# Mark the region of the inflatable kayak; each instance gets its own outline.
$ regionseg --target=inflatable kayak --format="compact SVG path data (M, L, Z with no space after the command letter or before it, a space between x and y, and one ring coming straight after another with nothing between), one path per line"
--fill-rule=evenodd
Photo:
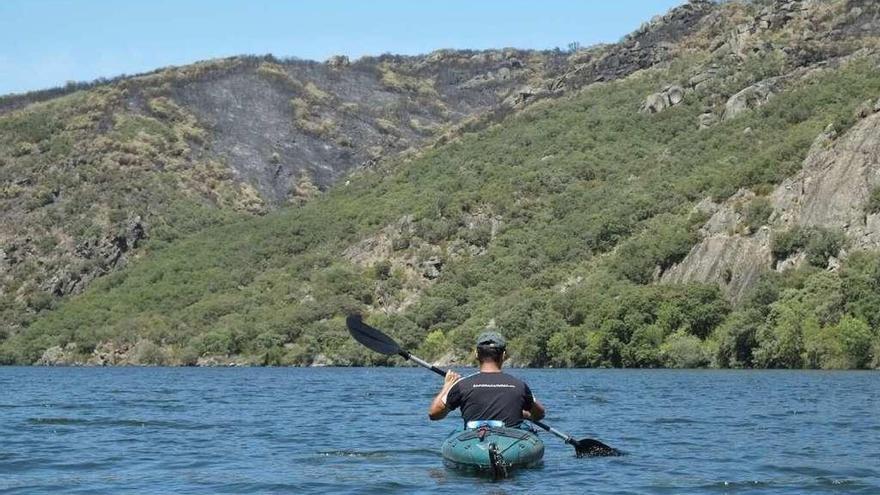
M505 477L510 469L534 466L541 462L544 452L544 444L534 432L524 429L484 425L479 427L455 431L444 440L441 447L441 452L445 462L449 467L490 472L495 477Z

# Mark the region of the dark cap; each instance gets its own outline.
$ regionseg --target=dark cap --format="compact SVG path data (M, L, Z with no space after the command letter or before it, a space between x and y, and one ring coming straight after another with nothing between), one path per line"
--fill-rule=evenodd
M476 344L479 347L493 347L502 349L506 348L506 341L503 336L496 332L492 331L487 331L482 333L477 337Z

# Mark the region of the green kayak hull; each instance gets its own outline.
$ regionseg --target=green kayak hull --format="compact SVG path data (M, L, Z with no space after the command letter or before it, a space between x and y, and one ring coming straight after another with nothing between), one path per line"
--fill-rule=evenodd
M441 452L445 462L449 467L488 471L493 470L493 466L490 451L493 450L501 456L496 456L496 463L499 459L504 463L504 467L508 469L534 466L542 461L544 450L543 442L535 433L522 429L502 427L493 427L481 429L457 430L444 440L441 447Z

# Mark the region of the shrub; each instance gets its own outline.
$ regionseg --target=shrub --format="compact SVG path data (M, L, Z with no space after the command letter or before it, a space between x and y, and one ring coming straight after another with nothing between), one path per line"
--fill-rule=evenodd
M383 259L376 262L372 267L373 277L379 280L387 280L391 276L392 266L391 261Z
M612 265L617 273L636 283L647 283L651 281L656 267L665 270L685 257L693 246L697 239L695 232L691 228L691 224L687 218L664 213L652 219L645 231L623 243L620 247Z
M140 340L135 345L131 352L131 359L133 363L144 365L164 365L167 361L167 357L164 351L161 347L149 340Z
M814 266L824 268L827 264L830 257L838 255L839 251L845 246L846 238L842 231L821 228L817 228L813 230L805 250L807 257L807 262Z
M274 332L263 332L255 337L252 343L255 350L260 351L265 351L280 348L284 342L284 336Z
M470 244L481 247L487 247L490 243L492 239L492 229L490 225L486 224L480 224L471 229L465 229L462 234L463 239Z
M773 236L771 243L771 251L775 260L784 260L802 249L806 246L808 239L808 230L802 227L797 226L785 231L781 232Z
M769 321L758 329L756 336L758 346L753 355L755 365L763 368L803 368L805 363L805 336L819 331L820 326L818 321L804 302L793 297L789 299L780 300L773 304Z
M419 348L419 355L429 360L434 360L440 357L445 353L452 349L452 345L447 335L441 330L434 330L426 335L424 342Z
M865 368L870 364L872 351L872 347L877 336L864 321L850 316L845 316L838 324L832 332L836 336L844 366L846 368Z
M214 330L195 338L192 344L194 348L200 356L209 355L227 355L238 351L233 336L228 332Z
M807 262L811 265L818 267L826 267L829 257L837 255L846 243L846 238L842 231L835 229L830 229L819 227L807 227L797 226L774 236L771 242L771 251L775 259L783 260L800 251L805 253Z
M874 187L871 191L867 202L865 206L865 212L869 214L875 214L880 213L880 187Z
M753 231L764 225L766 225L773 212L772 206L769 200L764 197L756 197L747 205L745 212L745 224Z
M714 330L713 338L717 343L717 351L714 357L714 361L719 367L730 368L738 368L751 367L753 363L753 350L757 345L756 334L758 329L763 321L763 317L758 310L750 309L735 312Z
M599 331L589 331L584 328L566 328L552 336L547 345L550 363L557 366L574 367L591 367L612 366L607 357L611 354L609 347L610 338L606 333Z
M660 349L664 359L664 365L673 368L692 368L703 367L707 365L709 361L709 357L705 351L701 340L694 336L681 332L677 332L667 337Z

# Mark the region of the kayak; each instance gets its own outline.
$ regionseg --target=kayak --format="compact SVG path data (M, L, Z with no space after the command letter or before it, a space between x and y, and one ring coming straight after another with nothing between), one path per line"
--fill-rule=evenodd
M455 431L444 440L441 447L441 452L445 462L449 467L490 472L495 477L505 477L510 469L534 466L541 462L544 452L543 442L535 433L529 430L499 426L481 426L481 427Z

